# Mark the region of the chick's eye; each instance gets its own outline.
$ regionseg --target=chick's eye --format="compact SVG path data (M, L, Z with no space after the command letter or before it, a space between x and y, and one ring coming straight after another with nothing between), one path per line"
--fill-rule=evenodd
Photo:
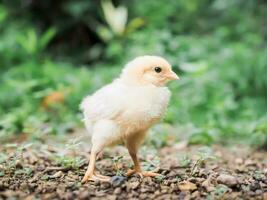
M154 68L155 72L159 73L163 70L159 67L156 67Z

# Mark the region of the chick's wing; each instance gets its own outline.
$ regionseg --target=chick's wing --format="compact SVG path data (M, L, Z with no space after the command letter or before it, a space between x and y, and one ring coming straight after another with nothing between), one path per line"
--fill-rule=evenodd
M111 120L115 118L122 113L124 109L122 100L123 88L122 88L115 84L111 84L102 88L92 95L90 96L85 97L80 106L80 107L84 114L85 118L93 122L103 119L109 119Z

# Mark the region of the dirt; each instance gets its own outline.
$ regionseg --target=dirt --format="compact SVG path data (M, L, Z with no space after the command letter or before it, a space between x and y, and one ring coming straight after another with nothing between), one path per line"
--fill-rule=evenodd
M144 146L140 151L140 156L142 163L144 169L155 171L163 175L155 178L141 178L137 176L127 177L123 176L132 163L126 151L123 147L116 147L112 149L107 149L97 162L97 170L104 175L108 175L112 177L111 182L106 183L100 182L89 182L85 184L81 184L81 180L86 170L90 147L85 142L81 143L73 140L64 144L60 141L51 140L32 142L32 145L2 145L0 159L0 199L93 199L204 199L267 199L267 153L263 151L256 151L243 146L239 146L234 148L230 148L219 146L205 147L199 146L187 146L186 143L180 143L156 149L151 146Z

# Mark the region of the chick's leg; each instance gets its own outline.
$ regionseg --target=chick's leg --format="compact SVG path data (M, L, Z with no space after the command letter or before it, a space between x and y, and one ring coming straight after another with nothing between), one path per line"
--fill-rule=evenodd
M109 177L100 175L95 172L95 163L98 156L100 152L95 152L97 151L93 150L94 149L93 147L91 152L91 153L88 167L86 172L82 180L82 183L86 183L85 182L90 180L93 181L99 180L100 181L109 181L110 179Z
M134 163L134 169L130 169L126 174L126 176L130 176L136 173L137 174L142 178L145 177L153 177L158 176L161 174L150 171L142 171L141 168L139 160L136 154L132 153L129 152L132 159Z
M95 170L95 163L97 158L101 153L105 146L109 145L109 143L113 138L113 140L117 139L113 137L118 136L118 132L119 130L117 126L117 124L110 120L101 120L95 124L92 131L93 131L92 138L92 146L89 164L86 172L82 180L83 183L89 180L96 181L94 180L106 181L110 181L110 177L101 175L96 173Z
M138 140L136 143L132 138L131 140L126 146L131 157L133 161L134 165L134 169L130 169L126 174L126 176L130 176L136 173L137 174L142 178L145 177L153 177L161 175L159 174L154 172L146 171L142 171L139 160L137 156L137 150L139 145Z

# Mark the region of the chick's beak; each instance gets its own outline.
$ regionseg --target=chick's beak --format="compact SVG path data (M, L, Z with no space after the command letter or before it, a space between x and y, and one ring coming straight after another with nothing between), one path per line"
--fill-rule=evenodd
M179 78L177 74L175 72L171 71L170 72L166 74L166 78L170 80L178 80Z

